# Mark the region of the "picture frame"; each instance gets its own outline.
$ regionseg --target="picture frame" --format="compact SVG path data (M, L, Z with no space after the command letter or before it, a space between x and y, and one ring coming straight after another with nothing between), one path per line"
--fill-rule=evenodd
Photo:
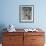
M34 5L19 5L19 20L20 22L29 23L30 21L30 23L34 22Z

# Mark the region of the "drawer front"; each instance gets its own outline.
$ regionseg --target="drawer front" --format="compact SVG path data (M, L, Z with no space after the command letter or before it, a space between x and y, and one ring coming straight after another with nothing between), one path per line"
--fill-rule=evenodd
M32 44L32 46L45 46L42 44Z
M17 42L19 41L19 42L23 41L23 36L4 36L3 39L3 43L7 43L5 44Z
M2 44L2 46L23 46L23 44Z
M3 46L8 46L6 45L11 46L23 46L23 37L21 36L4 36L3 39Z
M31 46L32 42L32 39L31 41L32 37L28 36L24 36L24 46Z
M14 44L4 44L3 42L2 46L17 46Z
M30 35L35 36L44 36L46 34L43 32L26 32L25 31L24 36L32 36Z
M6 36L23 36L23 32L4 32L3 35Z
M32 36L32 44L44 44L44 36Z

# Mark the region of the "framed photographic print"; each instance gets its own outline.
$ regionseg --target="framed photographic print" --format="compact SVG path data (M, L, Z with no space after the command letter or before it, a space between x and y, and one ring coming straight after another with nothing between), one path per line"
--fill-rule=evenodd
M25 22L23 23L28 22L26 23L30 22L34 22L34 5L20 5L19 8L19 18L20 22Z

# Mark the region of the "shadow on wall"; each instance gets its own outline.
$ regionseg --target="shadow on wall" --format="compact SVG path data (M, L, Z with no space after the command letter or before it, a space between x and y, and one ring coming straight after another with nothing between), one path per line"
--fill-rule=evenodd
M7 30L4 30L4 28L6 28L4 24L0 24L0 43L2 43L2 38L3 34L1 34Z

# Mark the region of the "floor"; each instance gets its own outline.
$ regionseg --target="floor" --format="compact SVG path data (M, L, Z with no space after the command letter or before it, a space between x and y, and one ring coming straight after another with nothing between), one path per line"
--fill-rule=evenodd
M0 46L2 46L2 44L0 44Z

